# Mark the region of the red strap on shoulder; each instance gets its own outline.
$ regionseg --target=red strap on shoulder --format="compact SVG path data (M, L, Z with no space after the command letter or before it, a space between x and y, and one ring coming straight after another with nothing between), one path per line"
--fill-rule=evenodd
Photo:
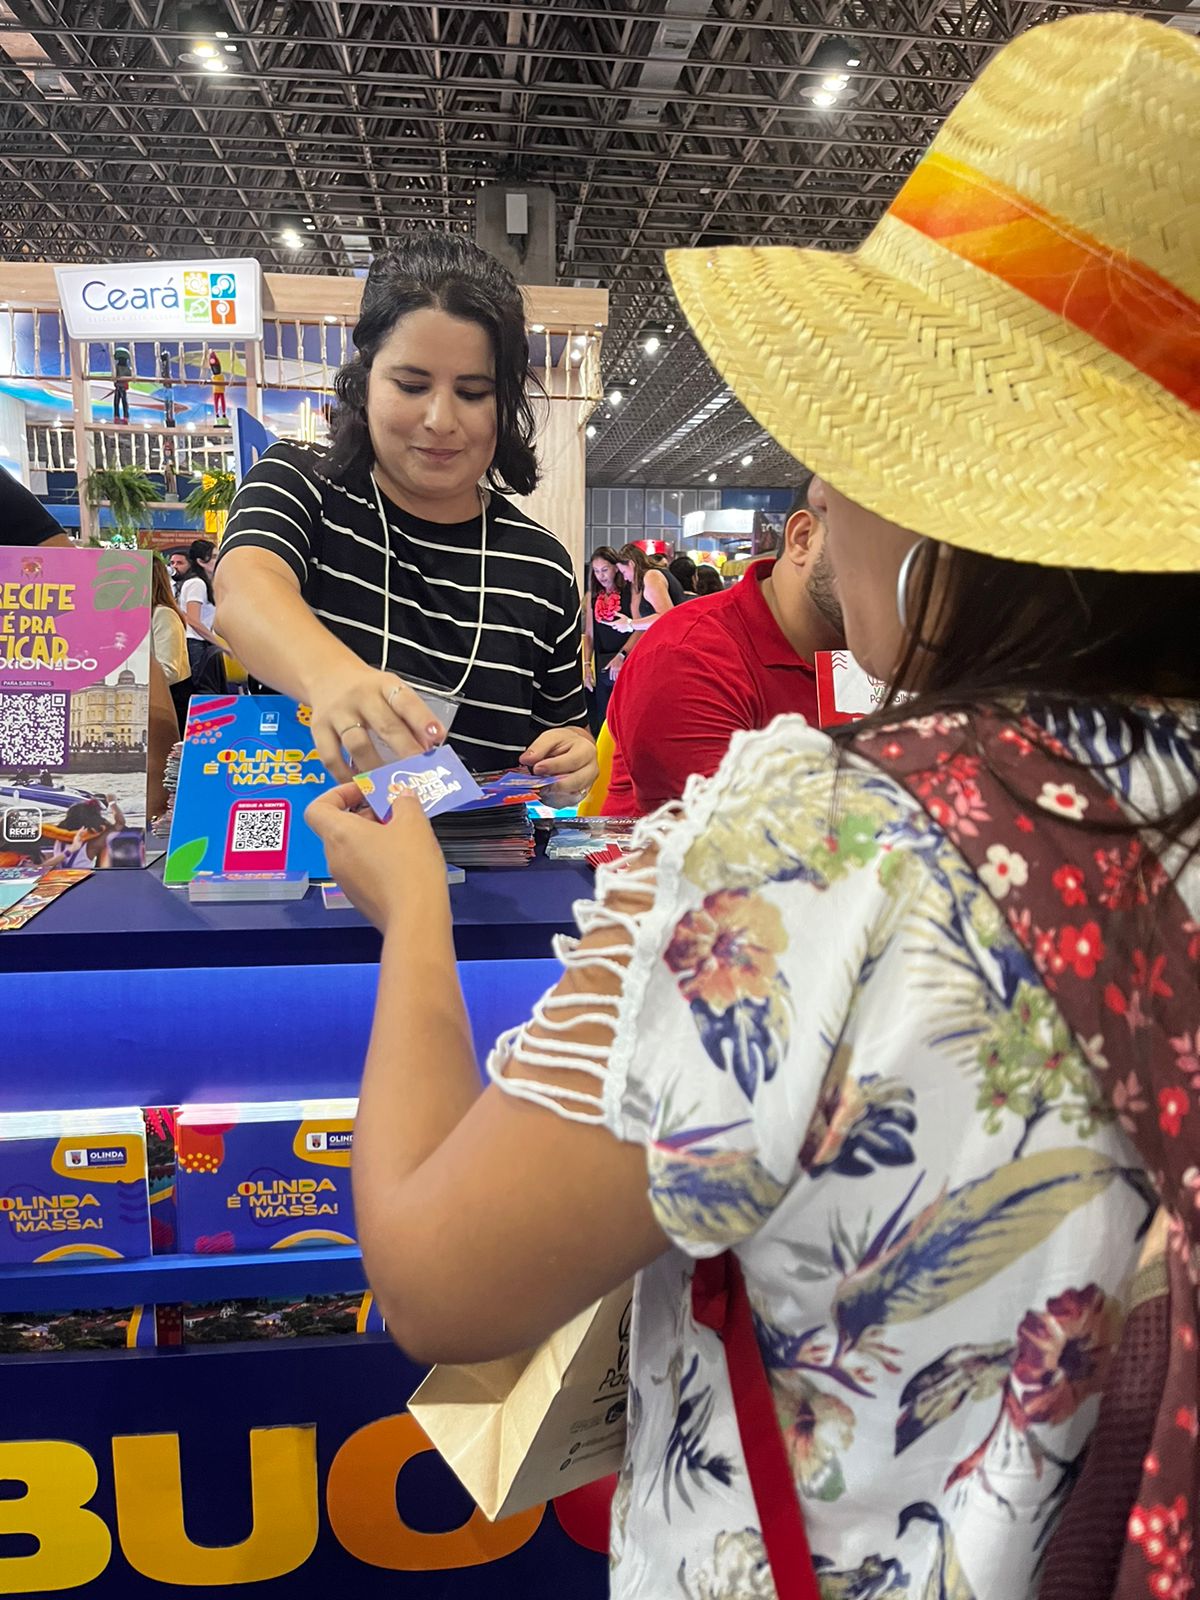
M752 1312L739 1262L731 1252L697 1262L692 1285L692 1307L694 1320L722 1337L736 1417L749 1479L778 1600L821 1600L800 1504L769 1381L755 1334Z

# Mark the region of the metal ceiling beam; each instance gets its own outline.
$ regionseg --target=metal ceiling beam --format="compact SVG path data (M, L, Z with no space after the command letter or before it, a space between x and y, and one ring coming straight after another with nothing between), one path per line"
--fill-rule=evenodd
M915 153L927 148L928 138L859 138L832 136L825 131L787 135L774 126L765 141L774 147L809 146L822 149L884 154L891 151ZM369 119L410 123L443 121L468 125L480 123L507 131L547 128L556 131L586 132L593 125L584 119L542 117L501 120L484 113L465 113L437 118L425 112L407 111L384 117L374 111ZM328 154L314 151L305 159L310 170L344 170L348 158L360 154L361 146L353 136L333 135L310 127L314 113L307 109L283 113L309 123L309 134L319 138ZM689 139L744 144L763 137L756 129L694 124L688 128ZM528 145L526 153L561 160L591 161L592 153L577 146L558 144ZM69 151L56 157L39 145L22 146L5 139L4 151L16 157L71 164L78 158ZM285 148L294 140L251 133L223 133L224 142L261 149ZM457 154L464 160L511 152L507 143L478 141L463 145ZM111 139L119 146L128 139L125 131L70 128L55 129L51 130L90 140ZM638 164L658 164L662 159L662 150L610 150L613 159ZM414 136L389 141L372 139L372 150L378 154L402 153L412 160ZM207 137L183 131L141 129L142 136L163 142L194 137L207 144ZM693 155L681 149L672 159L674 165L712 166L720 157ZM119 109L144 112L148 109L144 102L116 102ZM0 99L0 109L26 110L24 101ZM756 164L756 170L792 170L791 164ZM203 163L223 169L229 164L219 156ZM193 157L181 150L171 152L176 158L190 162ZM613 135L645 136L617 127ZM149 107L174 113L182 108ZM336 154L336 147L343 145L344 153Z
M496 77L438 77L431 80L427 75L379 70L360 71L351 79L332 69L321 71L307 65L302 72L307 85L328 83L340 88L348 83L410 89L424 93L461 92L470 95L491 92L504 95L519 88L522 94L550 98L583 98L653 104L660 98L656 91L632 87L612 89L601 83L567 83L554 80L534 81L518 85ZM295 84L296 73L288 68L264 68L252 76L244 74L222 78L219 84L203 69L177 68L168 75L177 83L201 85L224 97L234 94L259 94L259 81ZM778 101L771 96L738 93L700 97L698 104L744 109L777 109ZM831 114L839 116L905 116L940 120L946 109L900 108L885 111L848 104ZM109 69L126 80L162 80L166 75L161 67L120 66ZM969 80L961 78L932 79L932 86L962 91ZM567 52L554 52L551 60L578 62L580 58ZM890 84L896 81L883 72L869 75L869 81ZM914 77L900 82L923 87L927 81ZM204 110L220 110L221 104L209 102ZM704 66L699 62L688 62L689 67ZM793 69L780 69L786 77Z

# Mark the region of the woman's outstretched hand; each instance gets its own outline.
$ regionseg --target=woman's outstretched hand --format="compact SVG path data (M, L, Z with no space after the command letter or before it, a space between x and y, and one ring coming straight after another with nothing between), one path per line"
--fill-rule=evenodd
M369 771L385 760L369 737L373 732L397 758L404 758L443 743L446 731L416 692L395 675L357 664L325 681L322 692L312 698L312 728L315 747L328 771L342 784L350 780L353 771Z
M306 821L324 844L329 872L360 912L383 934L402 917L418 929L427 928L436 910L448 911L446 861L418 800L407 791L396 797L389 822L380 823L356 784L349 783L327 791L307 806Z

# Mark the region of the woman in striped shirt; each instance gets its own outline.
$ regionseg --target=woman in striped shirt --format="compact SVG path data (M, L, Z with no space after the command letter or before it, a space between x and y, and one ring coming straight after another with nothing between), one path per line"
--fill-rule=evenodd
M222 632L253 675L312 707L315 747L337 778L379 764L372 734L401 755L442 742L448 730L412 685L460 698L449 739L467 765L479 771L518 763L556 777L565 793L586 791L596 771L583 694L578 586L565 547L497 491L531 492L537 481L533 414L526 391L528 355L521 291L501 266L460 235L418 235L372 265L354 338L358 355L338 374L333 446L328 451L287 441L271 448L246 476L233 506L215 582Z

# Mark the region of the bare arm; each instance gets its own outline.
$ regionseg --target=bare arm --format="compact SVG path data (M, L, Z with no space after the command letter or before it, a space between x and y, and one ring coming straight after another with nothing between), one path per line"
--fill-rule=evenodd
M283 559L259 548L232 549L217 567L214 584L218 624L223 635L248 672L294 700L312 703L313 685L350 668L361 668L363 663L318 620L302 597L296 576Z
M416 1360L482 1361L528 1348L662 1254L669 1245L650 1208L645 1150L638 1144L618 1142L606 1128L569 1122L491 1088L482 1089L456 970L452 923L442 853L417 803L406 796L385 828L374 822L356 790L333 790L309 807L306 817L325 842L331 871L385 935L376 1010L355 1133L353 1176L356 1216L369 1280L395 1340ZM579 1007L561 1015L576 1042L609 1047L612 1025L595 1021L596 991L617 994L626 957L607 926L590 937L607 959L565 974L557 992L565 998L584 990ZM540 1033L543 1047L561 1042Z
M399 756L439 743L445 734L418 695L395 676L369 667L322 624L303 599L296 575L282 558L257 547L230 549L217 568L215 587L219 627L247 671L290 698L313 707L313 740L324 764L339 780L351 775L340 751L344 748L360 771L370 770L381 760L366 731L373 730Z
M593 605L591 593L585 590L583 611L584 619L582 653L584 682L588 690L595 688L593 619Z
M659 571L649 571L646 576L644 584L644 595L653 608L653 615L632 620L628 631L635 633L647 632L659 616L674 608L668 585L664 576Z

